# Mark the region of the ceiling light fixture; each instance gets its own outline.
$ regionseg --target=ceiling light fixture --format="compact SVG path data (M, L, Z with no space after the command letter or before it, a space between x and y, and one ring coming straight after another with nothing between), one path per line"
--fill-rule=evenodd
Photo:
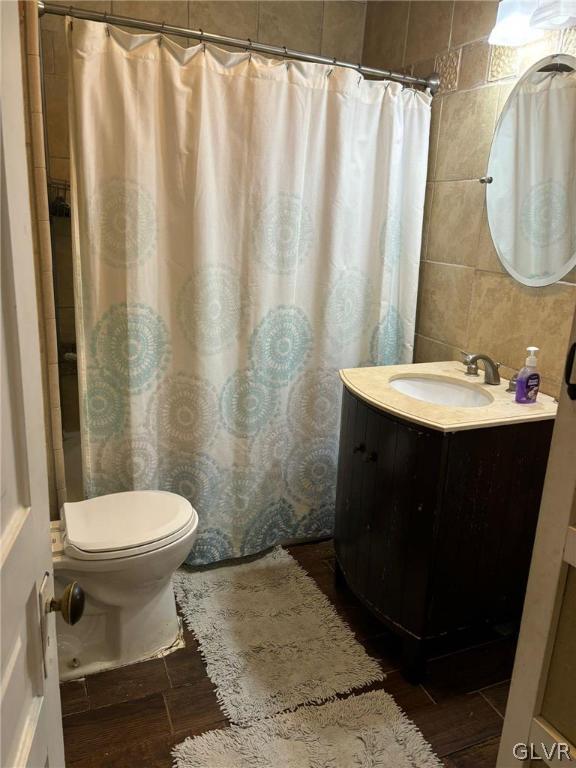
M530 22L530 26L542 29L559 29L576 25L576 0L539 0L536 9L533 13Z
M538 7L538 0L501 0L498 6L496 23L489 37L490 45L509 46L520 46L540 38L543 34L541 30L531 26L531 18Z

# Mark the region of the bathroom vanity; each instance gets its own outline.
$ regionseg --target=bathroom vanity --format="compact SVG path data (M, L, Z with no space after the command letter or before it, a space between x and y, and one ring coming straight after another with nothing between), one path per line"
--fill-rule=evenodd
M517 405L504 380L497 386L484 385L482 378L469 377L459 362L447 362L341 370L344 387L337 486L335 540L338 574L363 603L392 630L403 638L404 673L413 680L422 676L427 648L436 638L520 620L556 408L555 400L542 394L534 405Z

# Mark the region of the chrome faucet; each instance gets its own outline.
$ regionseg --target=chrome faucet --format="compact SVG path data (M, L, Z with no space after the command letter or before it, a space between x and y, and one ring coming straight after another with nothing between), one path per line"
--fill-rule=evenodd
M477 363L479 359L484 361L484 383L491 385L500 385L500 378L499 371L500 363L496 363L488 356L484 354L465 354L464 363L467 368L466 375L475 376L479 376Z

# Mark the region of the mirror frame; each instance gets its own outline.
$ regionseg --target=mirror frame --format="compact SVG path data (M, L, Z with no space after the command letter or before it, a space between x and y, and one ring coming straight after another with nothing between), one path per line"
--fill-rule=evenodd
M553 64L565 64L576 70L576 56L563 53L555 53L542 58L523 73L513 88L506 101L499 116L492 139L487 166L487 177L494 177L495 173L492 166L494 149L500 127L509 106L529 76L543 67ZM518 272L505 261L494 234L494 228L490 220L488 204L488 197L490 193L490 186L489 182L486 186L486 213L491 239L500 262L505 271L521 284L531 287L543 287L558 282L576 266L576 249L572 256L560 270L551 276L540 278L529 278Z

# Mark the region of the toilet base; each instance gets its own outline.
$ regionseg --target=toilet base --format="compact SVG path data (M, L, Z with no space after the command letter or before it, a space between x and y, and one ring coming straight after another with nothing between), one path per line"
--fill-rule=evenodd
M83 677L87 675L166 655L184 646L182 623L177 614L172 584L169 580L165 587L144 604L121 608L102 605L87 596L84 614L78 624L71 626L65 623L59 614L56 621L60 681L67 681Z

